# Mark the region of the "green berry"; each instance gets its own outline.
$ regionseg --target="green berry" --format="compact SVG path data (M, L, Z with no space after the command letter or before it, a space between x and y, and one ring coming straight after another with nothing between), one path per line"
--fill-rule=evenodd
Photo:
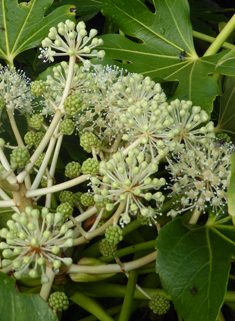
M37 133L34 131L30 131L26 133L24 137L24 140L27 145L31 147L33 146L37 137Z
M67 202L63 202L65 203L61 203L56 209L56 212L60 213L63 217L64 221L65 220L70 216L71 216L73 212L73 207Z
M76 203L81 203L81 195L84 193L80 192L76 192L78 193L74 193L75 204Z
M24 168L24 167L28 162L29 164L30 156L29 152L27 148L23 148L19 147L15 149L14 149L11 154L10 156L11 160L12 163L16 165L20 168Z
M40 167L44 159L45 155L45 153L42 153L38 158L36 162L35 161L35 166L38 167Z
M47 179L43 178L42 177L40 184L41 182L41 186L44 188L47 187Z
M84 206L88 207L92 205L94 205L95 201L94 203L94 198L92 194L86 193L85 193L81 195L80 200L81 204Z
M74 206L75 202L76 202L75 199L73 192L69 191L61 191L59 195L59 199L61 203L66 203L66 202L70 204L72 206Z
M37 81L34 81L31 85L31 93L34 95L38 97L43 95L44 92L46 88L46 82L45 82L41 80Z
M114 244L108 240L107 239L103 239L99 244L99 249L101 254L106 257L114 257L117 251L117 246L118 245Z
M92 147L97 148L99 148L101 146L101 142L97 136L90 132L85 132L85 133L81 135L80 140L80 144L86 152L91 153L92 149Z
M81 172L81 166L78 162L72 161L73 162L68 163L65 168L65 176L66 176L72 179L72 178L76 178L76 177L80 176Z
M62 121L61 120L60 127L60 131L65 135L72 135L75 129L75 125L73 121L70 119L66 119Z
M229 136L225 133L220 133L222 134L217 134L216 137L216 139L220 140L224 139L222 140L226 139L225 143L226 141L227 143L231 140L230 136ZM217 140L216 141L217 143Z
M87 160L83 162L82 167L82 172L85 176L87 174L94 175L95 175L99 173L99 162L93 158L88 158Z
M5 105L3 97L0 95L0 114L2 112Z
M170 308L170 303L168 299L164 296L157 294L155 294L152 299L152 300L149 301L149 307L154 313L159 315L166 314L167 312Z
M149 219L149 218L144 216L139 213L137 216L137 218L141 225L149 225L150 224Z
M30 118L29 122L29 126L35 128L37 130L39 130L41 127L44 120L43 116L39 114L35 114Z
M63 292L55 292L51 294L49 298L49 304L54 310L59 311L67 310L69 306L69 301L67 295Z
M118 226L110 226L106 229L105 234L105 238L110 242L115 245L119 243L123 238L122 233L123 233L121 228Z
M34 143L35 148L37 148L41 141L44 136L44 133L42 132L38 132L37 131L36 136L37 134L36 139Z
M72 116L78 116L78 115L81 110L83 106L83 101L82 97L74 93L66 97L66 98L64 102L64 109L67 115Z

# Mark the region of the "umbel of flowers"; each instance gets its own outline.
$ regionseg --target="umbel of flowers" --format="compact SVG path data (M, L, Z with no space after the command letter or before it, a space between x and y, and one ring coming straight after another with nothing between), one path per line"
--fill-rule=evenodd
M12 220L7 221L8 228L2 228L0 235L6 241L0 243L0 249L3 250L2 254L3 258L2 263L3 268L9 267L14 271L14 276L18 279L28 275L33 278L37 278L41 273L41 283L43 284L49 282L49 279L45 272L45 267L51 265L55 273L58 273L62 263L68 266L72 265L72 259L67 257L63 257L63 248L73 246L73 238L74 232L65 225L61 213L51 214L48 209L44 208L40 211L27 206L25 212L12 214Z

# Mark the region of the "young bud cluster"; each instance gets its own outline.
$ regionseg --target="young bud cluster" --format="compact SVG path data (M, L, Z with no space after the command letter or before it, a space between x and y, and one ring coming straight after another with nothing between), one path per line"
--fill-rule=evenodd
M50 30L48 36L42 42L42 47L45 49L41 49L41 53L39 57L46 61L53 62L55 56L76 56L79 60L83 62L85 68L89 68L91 64L86 58L91 58L95 57L101 59L105 56L104 50L98 51L93 49L97 47L103 45L103 40L95 37L98 33L97 30L93 29L90 30L89 35L87 32L85 23L82 21L77 24L70 20L66 20L66 23L59 23L57 28L53 27Z
M25 212L12 214L12 220L7 221L8 228L2 228L0 234L1 238L7 240L0 243L0 249L3 250L2 254L3 258L2 263L3 268L10 266L14 272L14 276L18 279L28 275L33 278L37 278L41 273L41 284L49 282L49 279L45 273L45 267L53 265L53 269L55 273L59 272L60 267L62 263L68 266L72 265L72 259L61 257L63 247L69 247L73 246L73 231L67 228L63 223L63 216L59 213L51 214L47 208L44 208L40 211L31 207L26 207Z

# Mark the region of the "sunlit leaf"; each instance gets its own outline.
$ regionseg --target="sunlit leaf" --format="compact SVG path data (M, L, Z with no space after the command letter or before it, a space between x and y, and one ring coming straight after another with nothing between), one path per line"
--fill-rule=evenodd
M1 0L0 11L0 59L3 59L11 65L12 65L15 57L22 52L28 49L38 46L41 42L48 34L49 30L52 26L57 26L58 22L63 22L67 19L74 19L75 14L70 9L75 7L72 5L68 5L60 7L44 18L45 11L50 7L54 0L33 0L26 2L18 3L17 0Z

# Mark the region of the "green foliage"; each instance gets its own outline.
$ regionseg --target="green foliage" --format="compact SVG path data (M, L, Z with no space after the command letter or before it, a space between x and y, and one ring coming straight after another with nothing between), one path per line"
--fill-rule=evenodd
M106 52L106 58L119 59L129 61L130 65L123 65L124 68L128 68L129 71L142 73L146 76L161 78L167 81L178 81L179 83L175 95L180 99L188 99L193 101L194 105L199 105L209 113L212 109L212 102L219 93L219 89L216 81L208 75L214 72L217 61L225 55L225 52L212 56L199 58L194 49L192 27L189 18L189 6L187 0L173 1L153 1L155 8L155 13L152 13L141 1L137 0L126 1L124 0L105 0L102 11L104 15L114 20L121 30L130 38L112 34L103 36L104 44L103 48ZM185 56L179 57L185 51Z
M177 311L181 314L185 321L192 321L203 320L207 321L216 320L223 302L226 290L230 268L230 259L234 255L235 245L235 238L234 227L231 223L231 219L227 218L208 225L189 229L183 225L180 218L178 218L167 224L161 231L157 240L156 246L159 252L156 263L156 269L160 276L164 288L171 296Z
M16 56L22 52L40 45L41 41L47 35L50 28L57 25L62 20L73 19L74 15L70 10L73 6L69 5L61 7L55 10L50 14L48 16L44 17L45 12L53 2L53 0L33 0L29 2L23 2L19 4L16 0L12 1L2 0L1 3L2 9L0 15L0 24L2 27L0 34L0 58L5 60L11 65L13 65L13 61Z
M0 273L0 286L1 290L0 295L0 302L1 320L4 321L14 321L12 320L28 321L29 319L33 321L56 321L57 317L48 306L48 305L39 295L31 294L24 294L20 293L14 288L15 282L13 277L8 276L3 273Z

